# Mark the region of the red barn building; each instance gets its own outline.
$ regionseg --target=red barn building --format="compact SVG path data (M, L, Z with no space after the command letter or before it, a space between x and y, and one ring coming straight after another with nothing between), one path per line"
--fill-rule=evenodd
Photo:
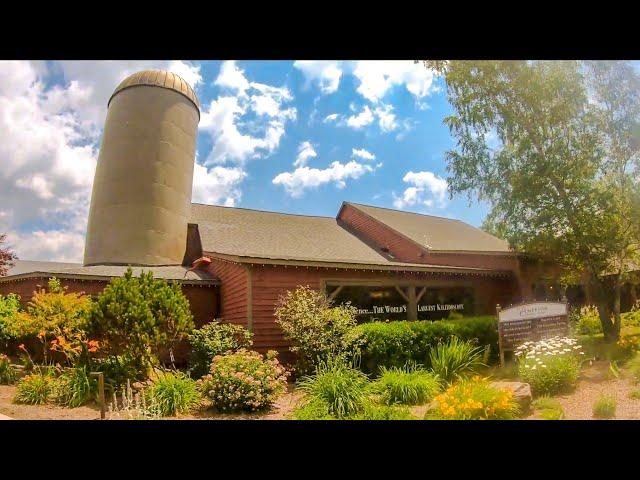
M157 71L144 71L123 80L111 97L94 181L83 264L19 261L0 281L0 294L19 293L28 302L34 289L54 275L72 290L97 294L112 277L121 276L130 264L135 272L152 271L156 277L180 283L189 300L198 326L215 318L245 326L253 332L256 348L285 350L287 344L274 320L274 308L280 295L303 284L325 291L336 303L349 301L358 308L360 321L379 319L439 319L455 311L465 315L494 313L496 304L508 304L531 296L537 274L507 243L461 221L345 202L335 217L315 217L190 203L199 107L194 91L178 75Z

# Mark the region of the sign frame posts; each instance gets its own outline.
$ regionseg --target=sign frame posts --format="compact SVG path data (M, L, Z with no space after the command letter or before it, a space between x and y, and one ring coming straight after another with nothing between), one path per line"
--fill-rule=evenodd
M496 308L498 320L498 341L501 367L505 365L505 352L514 350L518 345L527 341L535 341L561 334L566 335L569 329L569 305L565 296L561 302L546 301L529 301L503 308L497 303Z

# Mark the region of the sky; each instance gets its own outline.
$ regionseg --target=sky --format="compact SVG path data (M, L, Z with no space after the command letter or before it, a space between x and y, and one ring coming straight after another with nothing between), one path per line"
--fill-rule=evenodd
M143 69L165 69L177 73L193 86L201 104L192 202L292 213L335 217L343 200L454 218L479 226L488 212L488 206L462 197L451 199L447 190L445 152L455 146L443 120L451 112L442 78L412 61L0 61L0 233L7 233L7 240L20 259L81 262L94 172L109 97L118 84L129 75Z

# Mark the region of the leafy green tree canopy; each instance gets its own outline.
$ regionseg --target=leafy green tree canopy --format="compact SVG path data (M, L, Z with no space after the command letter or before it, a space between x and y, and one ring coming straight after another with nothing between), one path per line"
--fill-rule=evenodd
M467 194L470 200L475 197L488 201L492 208L484 226L509 240L512 245L522 251L560 264L574 281L585 272L594 288L605 333L609 338L617 338L619 331L619 287L633 260L637 257L640 232L638 172L640 168L639 158L640 80L633 67L623 62L528 61L451 61L424 63L444 76L453 113L445 120L458 146L446 154L451 194ZM612 306L606 297L603 276L614 274L616 289Z

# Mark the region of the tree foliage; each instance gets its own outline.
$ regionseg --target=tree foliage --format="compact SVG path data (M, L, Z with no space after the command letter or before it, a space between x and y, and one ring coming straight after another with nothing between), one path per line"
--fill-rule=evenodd
M129 267L123 277L114 278L103 290L94 305L91 320L91 331L101 337L105 342L104 348L110 355L126 354L135 358L138 366L147 368L158 363L158 355L163 349L172 348L174 343L184 338L194 327L193 318L188 301L182 292L179 284L153 278L153 272L142 272L138 278L134 276L132 271Z
M0 276L6 275L9 268L13 266L13 260L17 259L16 255L7 247L2 247L6 239L6 234L0 234Z
M444 119L458 145L446 154L451 194L467 194L470 200L475 197L488 201L492 208L484 226L507 239L516 248L545 260L551 260L563 266L568 279L576 280L585 271L593 286L604 331L609 339L618 338L620 325L619 304L621 282L638 255L640 232L639 136L640 80L633 67L623 62L530 61L451 61L425 63L443 75L447 85L448 97L455 113ZM612 303L607 299L603 276L614 274L616 285Z

